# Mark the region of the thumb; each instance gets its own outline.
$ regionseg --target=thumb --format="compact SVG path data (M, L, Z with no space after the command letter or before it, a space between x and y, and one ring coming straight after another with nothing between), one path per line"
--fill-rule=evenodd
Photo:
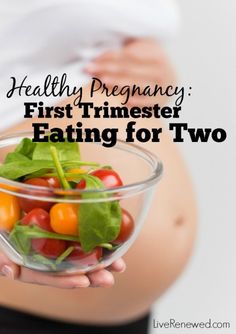
M20 267L11 261L7 256L0 252L0 275L5 276L11 279L16 279L19 277L20 273Z

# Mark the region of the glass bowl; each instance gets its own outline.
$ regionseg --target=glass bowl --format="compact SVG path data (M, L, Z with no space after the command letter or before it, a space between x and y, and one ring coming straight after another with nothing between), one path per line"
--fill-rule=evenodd
M147 150L133 144L118 140L117 145L111 148L106 148L100 143L80 143L80 149L83 159L87 161L95 161L103 166L106 165L110 166L118 173L122 180L124 185L116 188L87 190L79 189L64 190L57 188L50 188L50 193L48 188L30 185L20 182L12 181L0 176L0 193L14 196L14 200L18 203L26 199L29 203L36 200L40 203L50 203L51 211L54 205L65 203L78 205L79 210L82 208L99 215L99 211L102 206L117 204L135 224L127 240L107 243L88 251L81 250L80 244L76 241L77 248L77 253L69 236L63 235L62 239L64 243L70 242L70 248L67 255L64 248L63 255L56 258L51 255L48 257L37 252L37 247L32 250L33 240L36 240L36 243L45 242L45 238L38 238L34 239L31 235L28 239L20 238L20 241L13 238L10 231L3 228L0 222L0 248L11 260L19 265L32 269L41 271L59 273L84 273L104 267L106 267L119 258L123 256L134 242L140 231L151 204L156 185L162 174L163 167L161 162L157 157ZM13 151L23 138L33 138L32 132L26 132L0 137L0 163L3 163L5 158L8 153ZM21 227L25 214L21 209L20 218L13 223ZM3 205L3 210L0 206L0 221L5 213L5 208ZM28 252L23 252L26 247ZM97 223L102 223L98 219ZM72 257L70 252L74 252ZM94 219L98 218L96 214ZM86 224L90 224L89 220Z

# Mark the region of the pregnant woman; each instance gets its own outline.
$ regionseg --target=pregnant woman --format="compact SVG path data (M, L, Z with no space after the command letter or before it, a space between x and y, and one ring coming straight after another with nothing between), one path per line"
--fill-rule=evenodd
M127 268L124 273L112 276L111 271L121 272L126 268L121 260L114 263L111 268L85 276L76 275L68 278L55 277L21 268L12 263L1 252L0 257L0 270L3 276L0 280L0 334L35 334L59 332L63 334L84 333L147 333L148 317L153 302L172 284L182 271L190 255L195 235L196 215L191 185L187 171L179 153L166 131L162 135L160 143L146 143L145 147L159 156L165 167L165 173L143 228L137 240L124 258ZM2 80L0 90L2 97L9 88L10 76L23 78L26 74L37 83L49 73L67 73L71 80L85 83L89 75L100 78L109 86L129 84L136 84L143 86L157 84L164 86L174 83L174 72L161 46L175 28L176 22L176 12L172 1L128 1L97 1L93 0L45 1L36 5L29 1L8 1L2 7L0 12L4 13L0 40L3 50L0 66ZM31 129L31 122L22 122L22 98L8 99L4 98L1 110L1 134ZM153 98L138 97L130 100L129 104L141 106L158 103L164 106L167 102L165 98ZM114 120L92 119L83 120L84 127L97 127L101 129L114 125ZM137 119L137 127L157 128L165 126L157 119ZM92 100L97 105L103 105L104 97L98 93ZM115 119L116 125L122 131L126 125L126 120ZM84 100L89 102L89 83L84 88ZM121 103L120 98L109 98L109 104L114 105ZM57 120L56 126L66 127L66 120ZM76 112L73 120L69 119L69 123L77 123ZM72 103L73 99L68 99L60 103ZM139 165L136 170L130 172L139 174Z

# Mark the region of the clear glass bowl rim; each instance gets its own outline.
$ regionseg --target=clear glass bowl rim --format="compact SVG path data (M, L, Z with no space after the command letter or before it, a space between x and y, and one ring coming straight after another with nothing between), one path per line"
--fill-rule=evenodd
M147 161L152 168L152 172L150 176L144 180L133 183L126 185L121 186L108 189L108 188L88 190L76 189L64 190L62 195L62 189L51 189L54 195L59 196L76 196L86 193L94 193L92 194L104 193L109 194L109 200L114 200L118 198L122 197L122 193L127 193L131 192L132 194L141 192L154 185L158 182L162 175L163 171L163 165L160 159L154 154L148 150L138 145L133 143L129 143L121 139L117 139L117 145L109 149L113 148L122 150L135 155ZM37 186L30 185L0 177L0 191L2 185L11 186L15 188L30 192L34 191L36 192L42 192L49 189L45 187ZM7 146L1 144L8 139L26 138L24 137L33 138L33 132L16 132L13 134L9 134L0 136L0 149ZM38 195L34 196L21 193L21 197L36 199L39 199ZM44 200L53 201L54 197L40 196L40 200ZM15 191L3 188L5 192L10 193L15 195L19 195L19 192L13 192ZM97 142L85 143L86 144L91 144L102 145L102 143ZM82 199L77 199L76 202L80 203L83 202L87 202ZM125 146L126 150L123 147L119 148L119 146ZM119 197L116 196L119 192ZM70 197L70 201L72 200Z

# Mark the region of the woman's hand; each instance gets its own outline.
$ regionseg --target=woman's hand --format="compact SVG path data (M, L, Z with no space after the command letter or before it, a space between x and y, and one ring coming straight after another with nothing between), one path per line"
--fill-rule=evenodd
M120 259L116 261L109 267L105 269L101 268L100 270L84 275L84 274L57 276L31 270L17 265L11 261L2 253L0 253L0 271L1 275L13 279L18 280L22 282L42 285L46 285L58 288L64 288L68 289L75 288L100 287L111 287L114 283L114 278L111 271L118 272L123 272L125 269L125 265L124 260Z
M174 85L175 81L175 73L171 64L160 44L153 40L147 39L140 39L127 42L120 50L112 51L107 52L96 59L85 68L85 71L89 74L100 79L109 87L117 85L121 87L127 85L131 86L135 84L143 88L157 84L163 88L169 85ZM128 105L133 106L147 106L156 103L163 105L166 103L166 96L151 97L139 96L135 95L134 97L130 97Z

